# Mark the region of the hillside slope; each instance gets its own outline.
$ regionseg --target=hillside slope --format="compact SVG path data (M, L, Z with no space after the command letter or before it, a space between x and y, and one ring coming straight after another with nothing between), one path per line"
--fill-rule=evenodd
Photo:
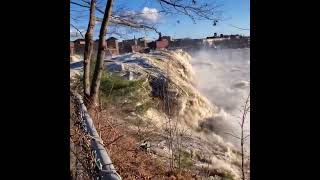
M181 50L173 51L155 51L148 54L143 54L137 53L120 56L114 59L106 64L107 74L102 83L102 93L107 102L117 105L121 104L121 108L123 112L122 120L128 123L128 127L133 133L138 132L145 135L138 140L150 143L150 151L160 156L173 159L175 165L201 172L206 169L213 174L224 176L229 176L239 180L240 174L240 156L238 151L231 143L227 143L214 131L219 131L218 127L212 125L220 123L206 124L208 119L212 121L220 121L216 116L219 111L217 107L200 94L194 85L194 72L190 62L191 58L189 54Z

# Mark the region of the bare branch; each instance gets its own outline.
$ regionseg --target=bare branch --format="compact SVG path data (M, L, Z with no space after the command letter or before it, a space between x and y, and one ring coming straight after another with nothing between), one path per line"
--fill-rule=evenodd
M90 6L81 4L76 2L70 1L70 3L78 6L86 8L90 8ZM89 4L90 4L90 3L89 2Z
M124 19L117 17L111 16L110 21L111 23L115 24L129 27L139 29L152 30L156 32L156 33L160 33L156 28L148 25L136 23L137 22L130 21L126 19ZM95 19L99 22L100 22L103 20L100 18Z
M243 139L245 140L249 137L251 136L249 135L245 136Z
M192 1L187 1L167 0L158 0L158 1L162 8L163 9L169 14L173 13L172 9L173 10L181 14L186 15L194 22L195 22L196 18L198 20L213 20L215 24L217 22L219 13L221 13L218 9L222 6L217 4L215 5L209 4L205 2L201 3Z
M241 138L233 134L225 132L225 134L227 134L233 137L241 140Z
M170 14L182 14L187 16L195 23L196 20L212 20L216 23L218 18L217 17L218 13L219 13L218 9L221 5L211 5L207 3L194 3L194 1L190 2L186 1L166 0L157 0L162 8L162 10L158 11L159 13ZM118 24L122 26L131 28L149 30L156 31L154 32L159 33L159 32L153 25L149 25L142 23L133 21L133 19L144 13L127 14L121 15L117 15L116 16L114 12L109 21L113 24ZM82 4L71 1L71 3L79 6L89 8L90 2L86 0L80 0L86 4ZM96 6L96 10L103 15L105 11Z
M134 17L146 13L137 13L133 15L111 15L110 19L110 23L119 25L132 28L138 29L151 30L157 32L155 33L160 33L155 27L148 25L135 22L131 20L126 19L126 18L131 17L132 20ZM71 1L70 3L82 7L86 8L90 8L90 2L83 0L81 1L89 5L85 5ZM98 7L96 7L97 12L104 14L104 11ZM102 18L100 18L96 17L96 21L101 22L102 22Z
M123 135L121 135L119 136L112 141L107 144L106 146L108 146L112 144L121 138L125 136Z
M233 24L228 24L231 26L238 29L243 30L249 31L251 30L246 28L242 28L232 25Z
M85 38L80 30L75 26L71 23L70 24L75 30L76 28L76 32L77 30L80 34L82 38Z

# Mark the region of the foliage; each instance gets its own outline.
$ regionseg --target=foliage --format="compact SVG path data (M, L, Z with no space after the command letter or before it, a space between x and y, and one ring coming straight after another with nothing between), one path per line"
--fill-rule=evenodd
M184 150L180 150L180 164L181 168L190 168L193 164L192 157L191 159L191 154Z
M151 89L150 85L142 80L127 80L120 76L120 74L113 73L111 74L104 73L101 80L101 91L102 103L112 103L116 106L120 107L126 111L142 114L148 110L153 104L150 96Z

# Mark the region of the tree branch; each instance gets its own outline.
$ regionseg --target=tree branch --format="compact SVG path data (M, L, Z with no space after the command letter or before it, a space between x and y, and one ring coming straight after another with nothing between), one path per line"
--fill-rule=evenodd
M231 24L228 24L231 26L238 29L243 30L250 31L250 29L242 28L235 26Z
M76 2L70 1L71 4L77 5L81 7L88 8L90 8L90 6L84 5ZM90 3L89 2L89 4L90 4Z
M155 31L156 33L160 33L156 28L148 25L136 23L137 22L130 21L126 19L119 18L117 17L111 16L110 18L110 22L118 25L121 25L133 28L142 29L147 29ZM100 18L96 18L97 21L100 22L103 20Z
M148 25L142 24L137 23L129 20L124 18L126 17L130 17L130 15L120 16L117 17L113 15L111 15L110 19L110 23L116 24L133 28L140 29L147 29L155 31L156 33L160 33L156 28ZM70 3L82 7L86 8L90 8L90 2L83 0L81 1L89 5L85 5L71 1ZM96 9L99 13L104 14L104 11L102 10L98 7L96 7ZM101 22L102 22L102 19L97 17L96 16L96 21ZM139 13L137 14L133 14L135 15L146 14L144 13Z
M75 31L78 31L82 37L83 38L85 38L80 30L75 26L71 23L69 24L75 29L77 30Z
M245 140L249 137L251 136L249 135L245 136L243 139Z
M241 138L230 133L225 132L225 134L227 134L233 137L241 140Z

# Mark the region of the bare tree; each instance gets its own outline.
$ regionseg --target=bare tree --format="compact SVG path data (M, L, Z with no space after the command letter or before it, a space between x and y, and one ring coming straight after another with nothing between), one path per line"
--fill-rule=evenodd
M129 14L122 14L112 10L112 6L113 0L107 0L106 6L104 11L98 6L96 0L92 0L90 3L88 0L81 0L77 1L71 1L71 4L84 8L90 8L90 14L88 26L86 36L86 45L84 58L85 62L84 73L84 92L85 96L89 96L88 101L94 105L98 106L98 102L100 83L103 68L105 52L106 48L105 37L107 34L109 26L113 24L119 25L126 27L137 29L150 30L154 31L160 35L161 34L154 25L145 22L137 21L138 16L139 18L139 13ZM211 20L215 23L217 22L218 12L218 5L213 4L209 4L205 2L199 2L195 0L154 0L161 5L162 9L161 13L167 14L181 14L190 17L193 21L198 20ZM90 61L92 54L92 42L93 32L95 21L102 21L99 36L99 42L97 56L97 60L91 84L89 79L90 69ZM103 19L94 16L95 9L96 11L103 15Z
M154 2L158 2L161 6L162 9L157 12L167 15L181 15L188 16L194 23L197 20L211 20L215 25L221 18L222 11L220 9L222 5L215 2L209 2L211 3L201 1L191 0L154 0ZM124 8L120 8L113 11L110 17L110 25L120 25L126 28L131 28L143 30L149 30L154 31L159 34L154 24L147 23L146 21L140 22L139 16L145 13L140 12L130 13L124 13L122 12L129 11ZM80 2L73 0L71 4L84 8L90 8L90 2L87 0L80 0ZM96 9L99 14L104 14L102 8L97 5ZM102 22L102 18L96 17L96 20Z
M241 165L242 175L242 179L245 180L245 176L244 159L245 155L244 148L244 144L246 140L249 136L244 134L244 127L246 118L248 113L249 113L250 109L250 93L247 98L243 107L242 114L241 122L240 126L241 128L241 135L240 139L241 143Z
M88 25L86 34L85 35L85 41L84 60L84 65L83 85L85 101L86 102L90 95L90 67L93 49L93 36L95 24L95 14L96 4L96 0L91 0L90 7L90 12Z
M216 24L221 17L220 17L222 13L221 9L222 5L217 3L218 2L210 1L212 2L193 0L157 0L160 4L162 8L162 11L166 14L174 14L172 15L178 14L188 16L195 24L196 20L209 20L213 21L213 25L217 25Z
M112 10L112 8L113 0L109 0L107 1L103 20L100 29L99 40L97 56L96 64L94 73L91 86L90 99L90 103L91 103L89 107L93 105L94 106L98 106L98 100L100 87L100 83L104 64L104 60L106 47L105 37L107 32L107 28L110 18Z
M76 31L77 32L81 35L80 36L84 38L83 34L82 34L81 30L79 30L76 26L71 23L70 22L70 26L73 27ZM76 37L79 35L77 34L74 36Z
M246 169L244 165L245 159L245 143L250 134L245 134L245 124L247 117L247 116L250 111L250 94L249 94L246 99L244 104L240 110L240 111L242 115L240 118L239 124L240 128L240 136L233 133L225 133L227 134L239 140L240 140L241 154L241 164L242 180L246 180L246 175L245 171Z
M127 28L139 29L146 30L150 30L154 31L158 33L157 29L152 24L144 22L138 22L139 16L144 13L134 13L128 14L124 13L123 14L124 10L119 9L112 12L110 18L110 22L109 26L116 25L121 26ZM73 1L69 2L73 5L87 9L88 8L90 8L90 1L86 0L81 0L81 2ZM95 8L96 9L98 13L104 15L104 11L97 4ZM102 22L103 18L101 18L98 16L96 16L96 21L98 22ZM80 17L72 17L71 15L71 19L76 20L80 19L78 18Z

